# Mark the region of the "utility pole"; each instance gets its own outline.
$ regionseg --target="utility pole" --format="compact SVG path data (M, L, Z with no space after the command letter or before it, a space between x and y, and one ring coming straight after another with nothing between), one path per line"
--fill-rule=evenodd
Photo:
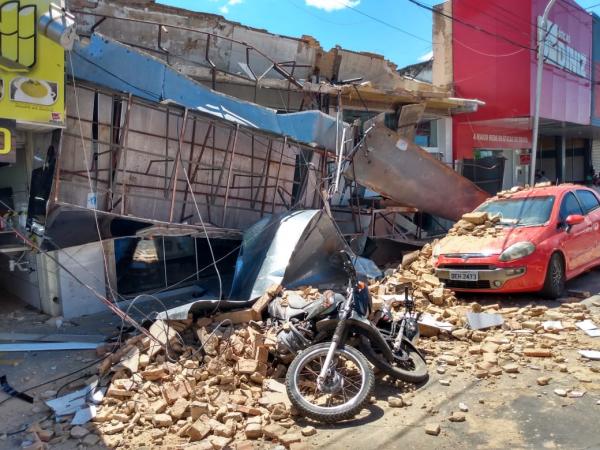
M547 19L550 11L556 0L549 0L549 1L543 13L541 24L538 24L537 31L538 40L537 55L536 91L534 116L533 123L532 146L532 151L530 175L530 185L535 186L535 174L537 154L539 124L540 106L542 85L542 81L544 57L544 52L546 37Z

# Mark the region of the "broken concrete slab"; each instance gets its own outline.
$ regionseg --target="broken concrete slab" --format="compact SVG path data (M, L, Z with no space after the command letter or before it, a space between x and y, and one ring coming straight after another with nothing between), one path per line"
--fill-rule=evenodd
M585 358L587 359L596 360L600 360L600 351L590 350L579 350L579 354Z
M486 329L502 325L504 321L503 317L499 314L482 313L470 312L466 312L467 320L469 327L473 330L479 330Z
M585 332L588 336L593 337L600 337L600 329L592 320L588 319L583 321L577 322L575 324L579 329Z
M89 396L91 395L98 385L98 379L94 377L95 379L89 382L85 387L55 399L45 401L47 406L51 408L58 417L75 413L79 409L86 407Z
M150 327L149 331L155 340L151 340L148 354L151 359L160 351L166 348L176 342L178 338L178 334L173 327L169 325L167 321L157 320Z

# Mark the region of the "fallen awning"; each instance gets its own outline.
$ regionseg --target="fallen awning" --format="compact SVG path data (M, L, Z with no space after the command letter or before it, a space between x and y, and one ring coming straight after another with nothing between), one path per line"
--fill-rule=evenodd
M473 210L490 196L487 193L418 146L404 138L384 125L382 114L371 122L372 127L368 133L363 144L358 148L344 173L347 178L352 179L374 191L403 205L416 208L421 211L452 220L458 220L465 213ZM365 129L370 129L366 124Z

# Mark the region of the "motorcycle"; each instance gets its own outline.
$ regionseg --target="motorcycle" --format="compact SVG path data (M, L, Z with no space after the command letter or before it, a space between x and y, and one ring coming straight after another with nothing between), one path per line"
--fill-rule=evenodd
M377 345L377 341L372 342L362 337L359 349L374 366L391 377L410 383L422 383L428 379L428 371L425 359L415 346L419 333L418 321L420 316L415 310L415 304L409 293L409 288L405 285L404 296L404 314L400 316L396 310L398 306L396 301L386 302L382 310L377 312L373 321L385 340L387 345L392 350L393 360L385 357Z
M382 314L376 314L376 323L369 320L372 309L372 301L366 284L357 280L357 275L351 257L342 251L343 265L349 279L345 296L328 291L318 300L308 304L299 296L271 302L269 309L270 320L280 324L277 334L277 353L283 362L291 363L287 373L286 384L290 400L304 415L320 421L334 422L352 417L360 410L368 399L374 382L374 375L368 362L390 376L414 383L418 383L427 379L427 367L424 359L412 343L418 338L418 316L414 311L414 304L406 293L405 304L407 311L401 319L392 310L395 305L387 305Z
M299 352L289 367L286 376L286 387L289 399L296 408L307 417L324 422L336 422L354 417L369 399L374 386L374 374L366 358L356 349L346 344L351 330L351 323L364 317L360 314L368 310L368 290L365 284L357 282L354 267L348 254L344 252L344 267L350 277L344 301L340 304L338 317L334 319L326 319L325 322L335 321L335 328L330 342L323 342L310 346ZM317 325L318 332L323 336L323 327L319 328L320 321Z

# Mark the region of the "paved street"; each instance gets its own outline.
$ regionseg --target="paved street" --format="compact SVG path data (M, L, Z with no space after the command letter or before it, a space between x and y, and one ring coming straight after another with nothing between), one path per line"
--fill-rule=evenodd
M355 419L338 425L325 425L312 423L320 432L310 439L312 445L334 449L375 448L415 448L419 449L468 448L548 448L587 449L600 448L600 438L597 433L589 432L597 427L597 419L600 413L600 376L587 383L580 382L570 373L559 373L554 362L540 359L522 370L515 378L504 375L480 380L466 374L458 367L449 369L443 376L436 373L435 365L430 365L430 379L426 384L417 388L411 385L395 385L380 379L376 385L375 396L377 401ZM14 353L0 355L0 370L16 388L31 386L90 364L95 358L94 352L38 352L34 353ZM14 432L35 420L44 420L48 413L45 409L33 414L32 406L19 400L11 400L0 405L0 413L3 418L0 433ZM36 313L19 310L15 317L26 316L20 321L2 319L2 329L24 329L17 324L41 322L29 331L39 332L51 329L40 321L45 317ZM93 318L81 319L79 326L67 325L68 333L110 333L118 324L118 319L97 328ZM569 289L600 291L600 272L592 271L567 284ZM522 306L537 302L556 308L559 302L543 302L531 296L519 296L509 301L490 296L489 302L501 302L503 306ZM562 398L553 393L556 388L583 389L587 392L582 398ZM447 420L451 413L458 410L460 402L467 405L466 422L453 423ZM0 448L16 448L23 439L23 432L0 440ZM411 405L400 408L390 408L387 403L388 396L399 394ZM435 422L441 426L440 436L429 436L424 431L424 426ZM49 389L57 390L65 384L62 380L32 391L37 394ZM549 386L538 386L535 379L543 374L552 376ZM69 378L82 378L95 372L93 368ZM75 448L75 441L69 440L60 448ZM451 380L450 386L443 386L438 382L442 378ZM600 362L588 363L598 373ZM575 360L578 356L574 349L568 359ZM298 425L310 423L298 418ZM600 308L589 306L597 313ZM477 300L485 306L482 297ZM1 393L0 401L6 397Z
M328 427L316 426L327 431L318 434L312 443L334 449L371 448L400 448L433 449L474 448L531 448L600 449L600 435L592 431L596 429L600 410L600 362L587 363L597 371L592 383L581 383L569 373L560 373L552 362L540 358L512 379L507 374L482 380L477 380L461 371L452 368L443 375L436 374L435 366L430 366L430 381L415 390L410 386L404 386L400 389L413 405L401 408L389 408L386 397L398 394L398 388L381 382L376 387L377 402L361 418L340 426ZM600 271L591 271L568 283L567 288L593 292L600 292ZM523 295L507 301L497 296L487 296L488 303L500 303L504 306L524 306L535 302L556 308L559 302L542 302L534 296ZM579 388L587 391L583 398L561 398L552 392L558 388L568 389ZM451 413L459 410L459 402L468 405L465 422L454 423L447 420ZM441 432L439 436L425 435L424 426L429 423L440 423ZM538 386L535 379L542 375L551 375L552 381L548 386ZM450 386L442 386L438 381L443 378L452 380ZM567 361L580 358L573 350ZM592 306L588 299L587 303L596 314L600 308ZM485 306L484 296L476 296L479 302Z

